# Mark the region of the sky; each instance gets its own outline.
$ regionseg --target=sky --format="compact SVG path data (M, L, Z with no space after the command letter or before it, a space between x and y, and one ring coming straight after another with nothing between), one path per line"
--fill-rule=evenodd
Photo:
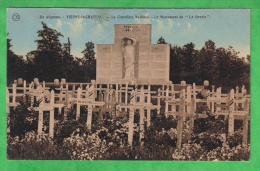
M245 57L250 54L250 9L115 9L63 8L9 8L7 11L7 26L8 38L12 39L11 44L13 45L10 49L18 55L25 55L29 52L37 49L37 45L34 41L39 39L37 31L42 29L42 21L46 23L48 27L55 29L63 34L64 37L60 37L60 43L66 43L69 36L71 45L71 54L77 57L84 57L82 52L85 48L85 44L90 41L96 44L114 44L114 24L151 24L151 43L156 44L157 40L162 36L166 42L175 45L182 46L191 42L195 44L195 49L201 49L207 40L211 40L215 43L216 47L222 47L227 48L231 45L239 53L238 57ZM145 16L145 18L139 18L136 16ZM95 16L92 18L86 18L89 16ZM173 18L165 18L170 15ZM72 15L81 17L71 17Z

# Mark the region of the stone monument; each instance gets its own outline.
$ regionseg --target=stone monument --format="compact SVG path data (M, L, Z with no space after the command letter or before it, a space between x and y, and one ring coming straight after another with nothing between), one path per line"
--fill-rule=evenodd
M127 82L130 84L148 84L157 85L166 84L170 83L169 78L170 52L170 48L168 44L151 44L151 24L116 24L114 27L115 31L115 35L114 44L98 44L96 52L97 65L96 69L97 73L96 78L96 82L100 84L122 84Z

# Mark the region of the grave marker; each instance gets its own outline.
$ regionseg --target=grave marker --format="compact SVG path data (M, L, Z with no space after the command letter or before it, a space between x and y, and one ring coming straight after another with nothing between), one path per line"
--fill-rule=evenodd
M41 109L43 106L44 101L41 101L39 104L39 109L38 124L38 134L41 135L42 134L43 122L43 110ZM40 93L40 98L44 98L42 93L41 95Z
M228 128L229 136L232 136L234 133L234 112L233 114L234 108L234 90L233 88L230 92L229 99L229 112L230 110L229 117L229 126Z
M133 131L134 121L134 113L135 109L134 108L130 108L129 118L129 122L128 126L129 124L128 137L128 142L130 145L131 147L132 145L133 137L134 129ZM135 98L135 93L133 89L131 92L131 95L130 104L134 104L133 105L136 103Z
M51 93L50 102L50 116L49 120L50 118L49 123L49 135L52 139L54 136L54 108L53 110L54 102L54 92L52 89Z
M139 110L140 118L140 126L139 124L140 130L140 143L141 141L144 137L144 108L140 108ZM139 102L141 105L145 103L144 94L144 88L142 85L140 92L140 102Z
M183 124L183 119L185 111L184 105L185 103L185 96L184 98L185 89L182 89L180 92L180 97L179 106L178 117L177 132L177 143L176 145L178 149L181 149L182 136Z
M246 99L244 104L245 104L244 106L244 110L248 113L244 116L243 121L243 146L247 146L248 142L247 144L248 134L248 128L249 112L249 101L250 100Z

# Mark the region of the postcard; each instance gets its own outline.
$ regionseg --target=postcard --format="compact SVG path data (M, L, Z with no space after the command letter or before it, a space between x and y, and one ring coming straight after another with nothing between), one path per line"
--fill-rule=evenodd
M136 8L132 9L114 8L7 8L7 70L6 103L7 160L114 160L221 161L250 161L250 9L162 9Z

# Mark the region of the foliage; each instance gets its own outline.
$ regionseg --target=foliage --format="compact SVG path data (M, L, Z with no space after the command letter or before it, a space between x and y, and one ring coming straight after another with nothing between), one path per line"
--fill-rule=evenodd
M66 151L70 156L71 159L73 160L77 159L81 160L85 160L102 159L102 154L106 153L106 141L100 139L97 134L93 134L87 136L86 134L83 134L83 136L79 136L79 134L75 135L71 135L69 138L65 138L64 141L64 147Z
M203 132L199 134L193 134L190 143L183 144L181 149L180 150L176 149L171 157L175 160L218 160L222 161L229 160L249 160L250 145L242 146L242 132L240 131L236 131L234 135L235 136L227 137L225 133L219 134L210 132Z
M87 78L82 78L85 80L89 82L93 79L95 79L96 73L96 64L94 48L94 44L91 42L87 42L85 45L86 48L81 52L84 54L84 55L82 59L81 60L84 67L85 68L88 70L86 77Z
M24 137L8 137L8 155L9 159L61 159L84 160L173 160L249 160L249 146L242 147L242 132L240 128L235 133L233 137L227 137L226 131L218 131L222 124L221 119L213 117L208 119L206 128L200 132L191 134L191 138L188 140L185 133L188 129L187 125L189 120L185 118L183 134L183 144L180 150L176 148L177 137L176 118L164 118L163 116L155 117L151 120L151 127L145 129L144 139L139 143L139 121L134 123L134 131L133 146L128 145L128 122L123 118L117 117L113 117L109 115L104 118L104 121L98 124L98 118L94 117L93 120L97 126L91 130L87 130L84 124L86 120L82 118L77 121L71 117L67 120L61 120L56 122L55 127L55 139L48 138L47 134L38 135L34 132L27 132ZM73 110L71 110L68 115L73 115ZM166 125L162 124L164 121Z
M73 120L60 120L56 123L55 128L55 132L54 130L55 134L55 139L57 142L57 143L61 144L63 141L63 139L68 137L72 134L77 132L77 129L83 130L84 128L84 124L80 123L79 121Z
M25 138L20 138L17 136L13 138L9 136L7 140L8 140L7 145L8 143L7 152L7 158L10 159L33 159L42 160L63 159L68 159L68 157L64 154L62 149L58 146L54 142L47 134L37 135L37 133L33 131L29 132L27 132L24 137Z
M249 154L250 150L250 146L241 147L241 145L238 145L238 146L230 148L229 146L217 147L219 148L214 149L208 153L207 154L207 160L212 160L227 161L225 160L232 161L246 161L246 160L248 161L250 157Z
M25 74L24 68L25 66L25 61L22 56L16 55L11 49L12 45L11 43L11 39L7 38L7 71L7 83L8 85L14 81L12 80L19 78L19 77L23 77Z
M167 42L165 42L164 38L162 36L158 39L157 44L167 44Z
M208 152L198 144L194 143L192 144L183 144L183 146L180 150L176 149L172 155L173 160L193 160L212 161L232 161L230 160L238 161L249 160L250 145L243 147L240 145L231 148L227 145L220 147L215 148Z
M27 53L26 57L16 55L12 52L11 47L11 39L7 39L7 64L8 68L7 69L8 76L7 85L11 84L15 79L22 78L26 80L32 80L36 77L41 80L48 81L52 81L56 79L64 78L72 82L90 82L90 80L95 79L96 66L96 62L94 48L94 44L91 42L86 43L86 49L82 52L85 56L82 58L75 57L70 54L71 50L71 44L68 37L68 42L62 45L59 38L64 36L61 33L54 29L50 28L42 21L42 29L37 32L39 39L35 40L37 44L37 49Z
M30 105L30 96L27 95L17 99L17 102L20 104L11 110L10 111L10 116L9 114L10 120L10 124L9 122L10 128L10 136L15 137L13 136L17 136L21 137L24 136L26 132L32 131L37 129L38 117L36 116L38 116L35 111L31 110Z
M63 35L59 32L54 29L50 28L43 22L42 23L41 22L43 29L37 32L39 39L34 41L37 43L37 49L34 51L30 52L27 56L30 60L29 60L33 66L33 68L34 76L42 79L46 81L53 81L54 78L59 78L59 76L62 76L63 71L61 70L62 58L62 46L59 40L59 37L63 37Z
M197 144L198 144L204 149L208 151L210 151L218 147L222 147L221 136L225 136L225 134L219 134L207 132L202 132L202 133L194 135L191 139L191 141Z
M189 144L185 143L187 144L183 144L181 149L175 149L173 153L172 154L172 159L175 160L201 160L205 158L206 153L204 149L198 144L194 143L193 144Z
M170 78L175 84L179 84L183 80L187 81L187 83L191 83L202 84L204 80L209 80L210 84L219 87L221 86L223 91L226 92L231 89L240 86L245 85L249 91L250 86L249 82L250 68L250 56L240 58L238 55L240 53L235 51L231 45L226 49L222 47L217 48L212 40L207 40L203 48L199 50L195 50L195 46L192 42L185 45L181 47L175 45L170 47ZM157 43L160 43L159 39Z
M111 119L109 119L105 122L109 122L109 127L108 128L102 127L94 132L89 132L85 130L78 128L78 132L74 132L76 133L70 135L70 137L64 139L64 147L69 155L71 156L71 159L81 159L85 160L102 159L108 159L108 156L109 157L113 158L117 153L118 151L114 149L117 147L123 147L127 146L127 123L125 123ZM105 125L108 124L108 123L105 123ZM135 127L136 131L137 127Z
M235 131L233 136L229 136L227 139L227 143L231 149L232 148L235 147L243 143L243 134L241 130L237 130L239 131Z

